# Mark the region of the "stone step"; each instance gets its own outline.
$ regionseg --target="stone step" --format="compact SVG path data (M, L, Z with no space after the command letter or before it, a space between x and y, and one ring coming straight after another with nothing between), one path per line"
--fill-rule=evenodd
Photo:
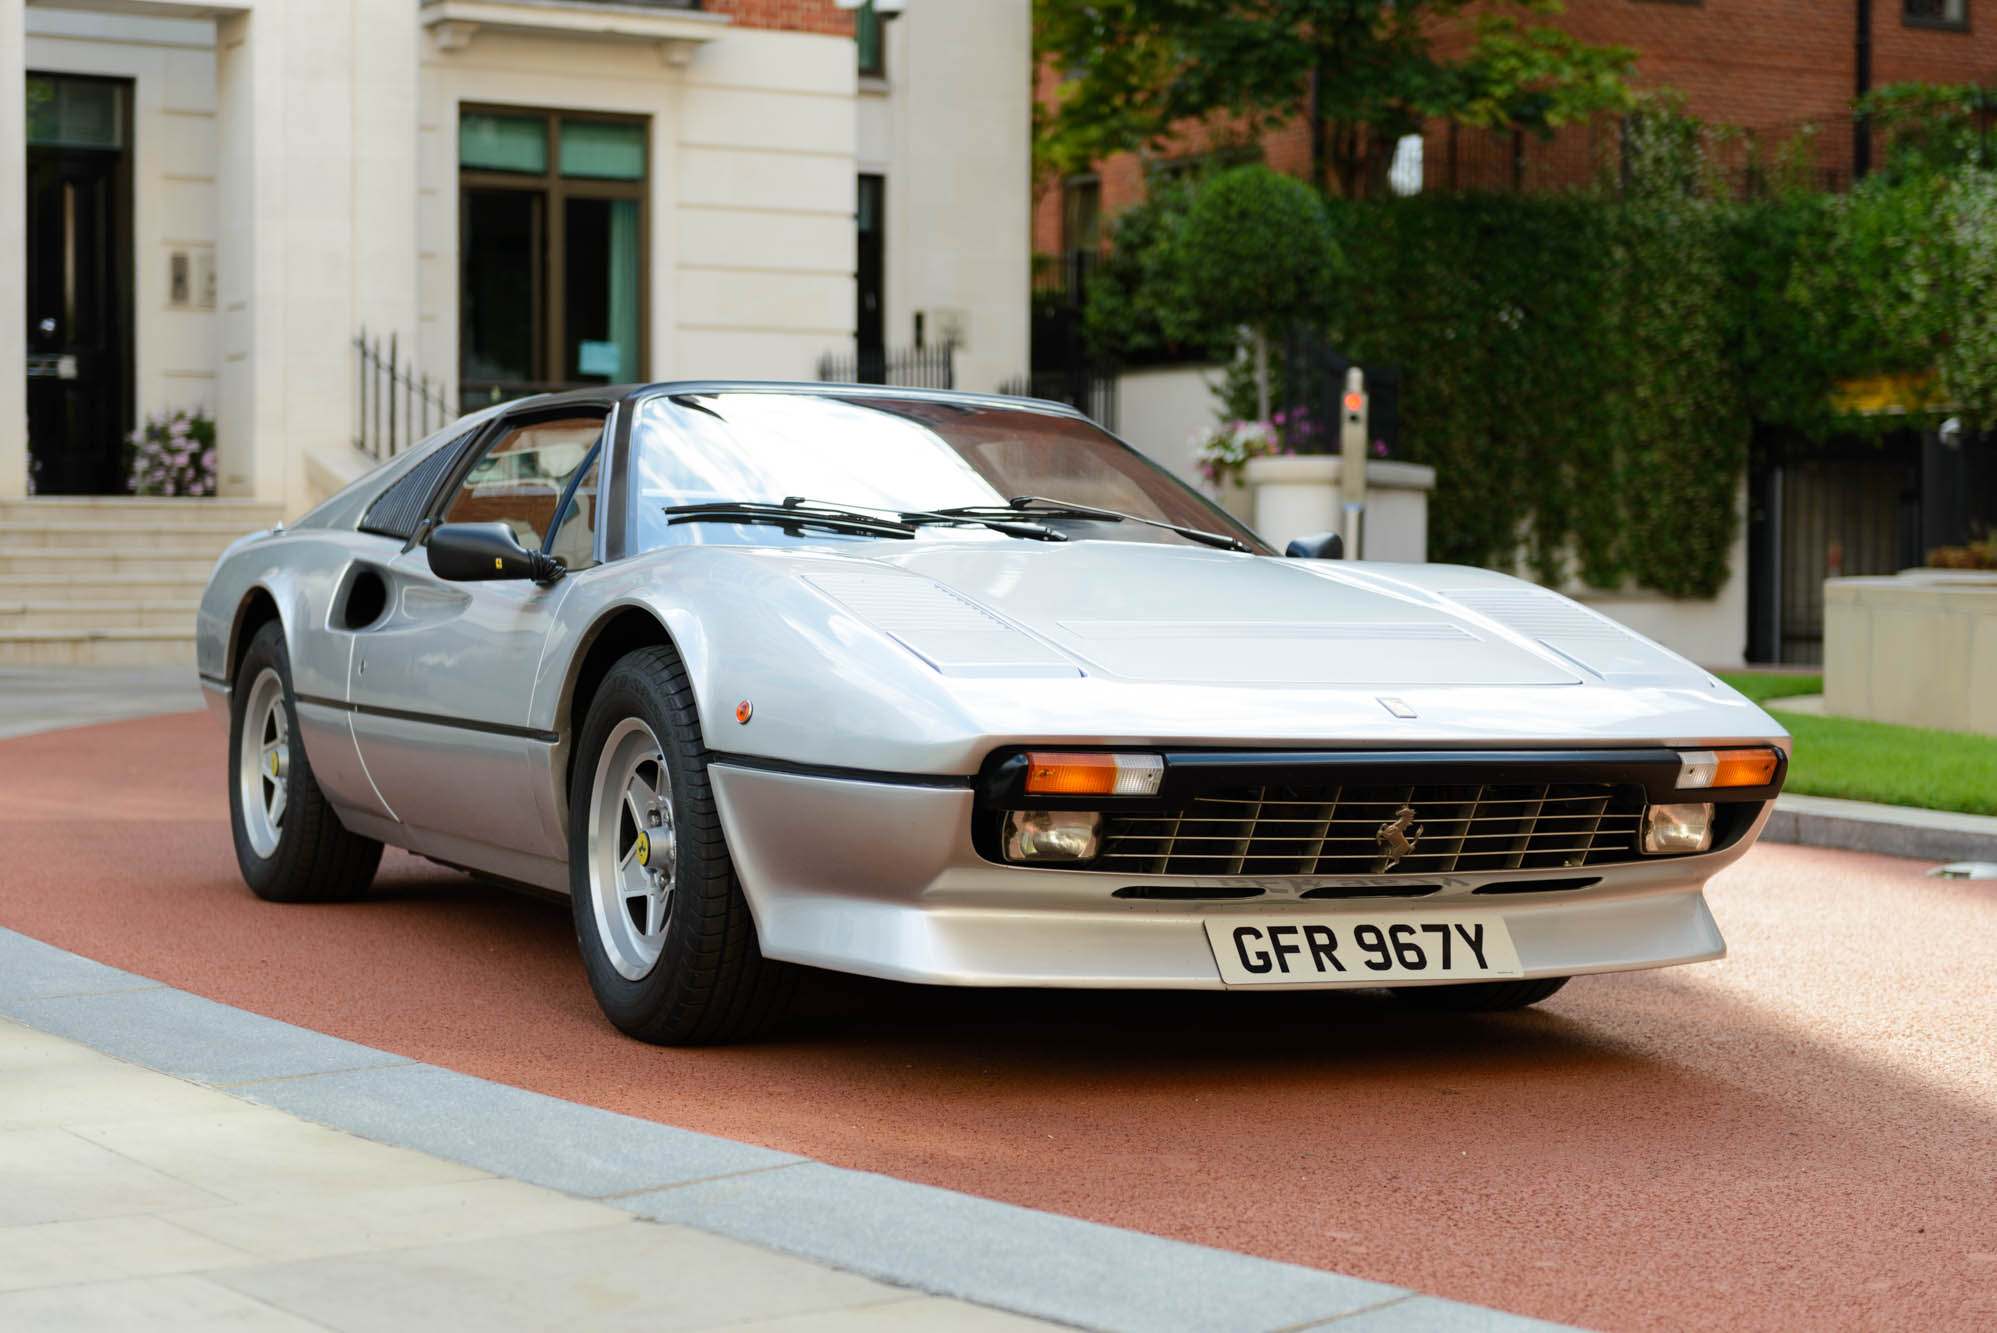
M184 630L138 628L97 630L92 632L19 630L0 630L0 666L44 666L174 665L192 667L196 658L191 624Z
M100 574L70 574L37 570L13 576L0 583L0 596L17 603L78 603L89 604L132 601L197 604L206 586L206 569L199 574L177 574L159 575L148 573Z
M137 543L127 544L133 549L104 549L48 547L20 549L0 548L0 576L73 577L109 578L127 573L207 580L221 548L208 552L159 552L139 548Z
M207 554L211 559L236 539L254 530L231 521L211 522L119 522L106 520L69 523L38 522L0 527L0 552L30 552L48 549L77 550L142 551L164 554Z
M231 498L186 498L67 496L56 496L0 501L0 528L49 522L70 523L103 519L125 524L159 522L208 521L236 523L245 531L271 527L284 516L281 503Z
M47 602L25 601L0 601L0 634L12 631L56 631L84 633L115 629L170 629L192 634L197 608L196 601L145 601L99 602L67 601Z

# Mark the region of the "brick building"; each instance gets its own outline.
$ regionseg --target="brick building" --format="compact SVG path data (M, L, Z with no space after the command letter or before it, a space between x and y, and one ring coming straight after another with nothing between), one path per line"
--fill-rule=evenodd
M1677 89L1689 114L1710 123L1738 127L1770 150L1811 124L1819 127L1812 153L1820 182L1835 188L1849 181L1855 162L1850 102L1861 87L1906 82L1997 84L1997 0L1568 0L1567 11L1551 21L1587 43L1627 45L1638 51L1636 83L1641 89ZM1423 137L1419 166L1422 188L1544 188L1583 183L1613 145L1614 126L1569 126L1548 143L1526 136L1433 126ZM1055 254L1090 248L1098 221L1143 198L1146 163L1136 154L1119 154L1089 173L1044 189L1036 201L1034 243L1040 253ZM1261 137L1263 159L1278 170L1304 176L1310 167L1309 132L1300 122ZM1168 159L1201 154L1213 145L1197 132L1162 156ZM1053 80L1043 75L1040 95L1049 95Z

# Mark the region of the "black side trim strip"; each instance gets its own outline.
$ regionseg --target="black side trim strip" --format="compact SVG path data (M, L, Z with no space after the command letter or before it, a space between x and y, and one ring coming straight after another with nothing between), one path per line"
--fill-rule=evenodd
M296 698L300 702L337 710L501 736L532 740L552 745L560 740L559 733L531 728L410 711L371 706L321 696L298 694Z
M231 690L231 682L225 678L204 673L198 673L198 678L204 683L215 687L225 693Z
M789 775L925 788L969 789L975 780L971 775L943 775L904 773L829 765L803 763L773 758L716 751L710 751L709 763Z

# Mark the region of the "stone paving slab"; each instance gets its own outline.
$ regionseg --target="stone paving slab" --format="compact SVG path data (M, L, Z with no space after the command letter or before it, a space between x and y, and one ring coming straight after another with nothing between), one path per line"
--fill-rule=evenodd
M804 1162L805 1158L584 1106L428 1065L406 1064L238 1087L235 1091L246 1098L385 1141L391 1141L531 1183L590 1197L668 1186Z
M201 709L204 705L195 672L189 667L122 667L0 668L0 739L52 729Z
M647 1194L618 1201L641 1216L685 1223L946 1294L997 1304L1092 1329L1161 1333L1254 1333L1318 1323L1407 1297L1400 1288L1095 1224L877 1175L814 1163Z
M0 1004L0 1013L145 1066L214 1086L408 1062L405 1058L301 1028L169 988L159 987L149 990L124 990L98 994L64 995Z

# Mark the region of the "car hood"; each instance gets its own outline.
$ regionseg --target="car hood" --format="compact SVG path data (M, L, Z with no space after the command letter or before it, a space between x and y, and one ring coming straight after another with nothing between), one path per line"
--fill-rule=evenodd
M1215 550L1135 542L1079 541L1061 545L979 542L901 543L877 556L801 571L808 582L949 675L1091 675L1161 683L1406 687L1460 685L1570 686L1612 673L1601 669L1605 648L1613 666L1647 675L1693 672L1689 664L1567 600L1527 584L1475 570L1454 571L1464 587L1451 594L1425 585L1450 567L1365 565L1259 557Z

